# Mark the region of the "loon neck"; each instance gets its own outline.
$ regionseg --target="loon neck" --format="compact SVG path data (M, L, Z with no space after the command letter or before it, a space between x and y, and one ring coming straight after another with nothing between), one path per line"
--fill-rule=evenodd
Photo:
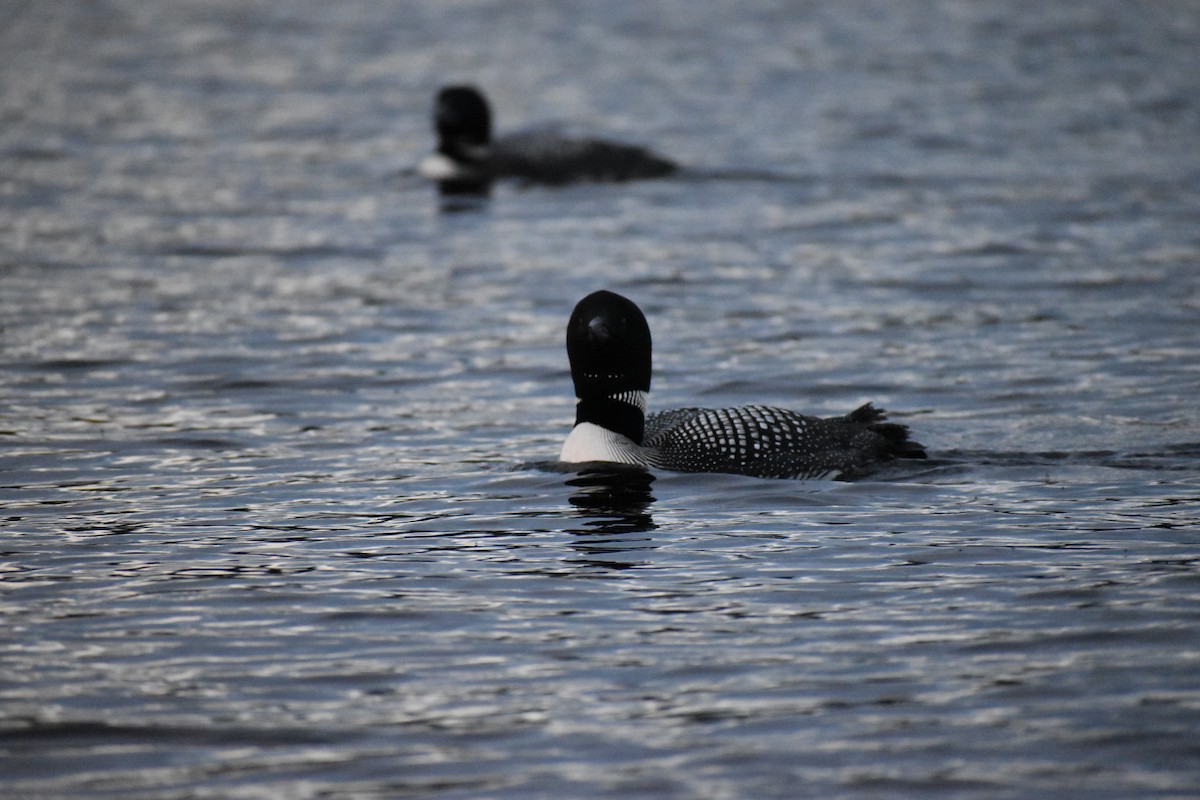
M575 424L592 423L624 436L638 444L642 442L644 433L646 392L632 390L618 394L595 398L581 398L577 399Z
M475 164L485 161L490 153L490 146L486 143L476 143L457 137L453 138L442 138L439 142L437 149L438 153L459 162Z

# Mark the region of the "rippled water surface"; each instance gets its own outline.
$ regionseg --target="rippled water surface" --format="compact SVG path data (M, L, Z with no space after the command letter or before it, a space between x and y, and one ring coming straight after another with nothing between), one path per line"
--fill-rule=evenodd
M1194 797L1200 777L1200 13L1194 3L858 2L843 3L161 2L0 2L0 795L17 798L562 798ZM909 425L932 457L852 483L563 471L551 463L574 417L562 332L574 301L601 286L624 292L645 308L657 340L654 407L762 402L833 415L872 399ZM440 83L470 80L490 92L503 130L553 123L652 145L689 165L680 179L547 189L503 185L479 202L444 202L411 169L432 145L427 111Z

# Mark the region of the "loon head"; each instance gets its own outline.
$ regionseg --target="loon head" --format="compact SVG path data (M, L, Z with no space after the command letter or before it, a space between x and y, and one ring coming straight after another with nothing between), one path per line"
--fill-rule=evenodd
M454 159L475 160L483 155L491 139L491 111L485 98L474 86L458 85L442 88L436 97L434 114L438 143L437 152Z
M591 422L640 443L643 437L645 401L650 388L652 347L650 329L643 313L631 300L612 292L601 290L589 295L577 303L567 326L566 344L577 401L576 423Z

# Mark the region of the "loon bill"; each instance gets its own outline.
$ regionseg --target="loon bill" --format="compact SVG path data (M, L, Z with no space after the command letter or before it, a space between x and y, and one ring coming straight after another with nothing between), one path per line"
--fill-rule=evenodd
M925 459L924 447L909 438L907 426L886 421L886 413L868 403L844 416L827 418L803 415L786 409L755 405L726 408L682 408L645 415L651 380L652 343L648 323L637 305L619 294L602 290L588 295L577 304L567 325L566 344L577 401L575 424L562 449L559 460L570 463L611 462L685 472L727 473L776 478L845 478L864 474L877 464L897 458Z

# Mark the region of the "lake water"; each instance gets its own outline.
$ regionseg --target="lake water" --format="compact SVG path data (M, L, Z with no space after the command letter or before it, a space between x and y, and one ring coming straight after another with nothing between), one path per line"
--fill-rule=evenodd
M0 796L16 798L1186 798L1200 789L1200 6L1190 2L581 2L77 2L0 2ZM602 286L627 294L646 310L657 342L653 408L758 402L835 415L871 399L910 427L932 456L855 483L771 481L728 476L574 474L551 464L574 416L562 334L573 303ZM552 189L499 185L486 201L446 204L411 168L432 146L428 114L437 87L475 81L492 96L502 131L552 123L655 146L691 167L676 180Z

